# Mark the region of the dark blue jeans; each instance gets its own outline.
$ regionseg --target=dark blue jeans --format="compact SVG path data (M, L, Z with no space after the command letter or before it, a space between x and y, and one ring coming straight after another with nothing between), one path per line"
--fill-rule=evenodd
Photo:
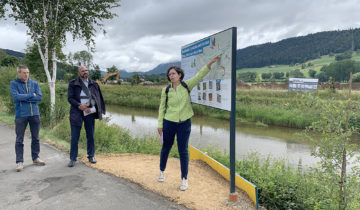
M160 170L164 172L170 151L174 142L175 133L177 137L178 151L180 157L181 173L181 178L187 179L188 169L189 157L188 146L189 138L191 130L191 120L189 119L183 122L178 123L169 121L164 119L163 122L163 144L160 157Z
M86 133L87 143L87 150L88 158L93 157L94 157L95 149L94 137L95 121L95 114L89 114L91 115L83 116L84 125ZM70 160L72 160L76 161L78 154L78 143L82 126L77 126L71 125L71 143L70 156Z
M25 131L28 123L30 125L31 137L31 150L32 160L34 160L39 157L38 156L40 152L39 134L40 126L40 116L36 115L38 116L32 116L16 118L15 121L16 142L15 145L16 159L16 163L20 162L24 162L23 156L24 150L24 143L23 145Z

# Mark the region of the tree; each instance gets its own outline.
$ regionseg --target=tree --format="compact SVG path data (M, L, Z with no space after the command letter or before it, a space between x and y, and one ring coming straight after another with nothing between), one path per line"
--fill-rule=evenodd
M265 79L270 79L271 77L271 73L262 73L261 75L262 79L267 80Z
M359 72L360 72L360 63L352 60L344 60L336 62L324 66L319 70L322 72L324 72L327 77L332 77L336 80L334 81L341 82L348 81L349 79L350 72L354 73Z
M1 64L0 65L3 66L15 66L19 64L19 59L17 57L13 56L8 56L4 57L1 61Z
M90 74L90 78L94 80L100 80L101 78L101 71L99 65L95 65L94 70L92 70Z
M349 124L349 120L355 115L358 109L358 105L351 100L351 79L347 98L344 100L324 100L318 97L308 96L310 100L306 100L308 104L303 104L307 107L314 107L319 110L320 116L318 120L308 127L305 136L308 139L313 143L312 154L316 157L320 158L320 161L324 183L334 183L329 187L328 192L323 192L324 200L329 200L338 199L338 209L346 209L348 199L356 199L347 196L351 194L351 190L358 192L358 189L351 189L352 184L360 182L358 178L356 168L353 169L353 173L349 174L347 168L348 165L357 150L355 144L351 141L351 137L355 131L357 129ZM317 134L313 134L314 130Z
M301 66L302 69L305 69L306 68L306 64L304 62Z
M117 67L115 65L111 66L113 67L107 68L107 73L112 73L118 71L119 71Z
M89 70L92 64L93 58L92 54L88 52L83 50L84 51L81 51L74 53L73 58L73 60L77 61L76 65L80 66L84 66Z
M113 73L119 71L117 67L115 65L111 66L113 67L107 68L107 73ZM109 76L108 80L115 80L116 79L116 75L114 75L110 77Z
M257 73L253 72L243 72L245 73L240 73L238 77L239 77L239 79L245 82L255 82L256 76L257 78Z
M326 75L325 72L321 71L314 76L317 78L318 78L320 82L325 82L329 80L329 76Z
M41 1L35 0L2 0L0 3L0 17L4 17L7 14L16 21L24 23L29 28L27 32L37 46L44 68L48 82L50 93L51 115L53 115L55 104L55 88L58 53L66 43L66 34L71 33L74 39L79 38L84 39L88 47L95 45L94 37L97 28L102 29L103 27L102 21L106 19L112 19L117 15L110 11L112 8L119 7L120 3L116 0L111 0L93 1L85 3L79 0L45 0ZM12 12L6 13L9 8ZM48 71L51 67L52 72ZM51 65L48 64L51 59Z
M4 58L8 55L7 54L4 50L0 49L0 64L3 59Z
M140 77L138 73L136 72L134 73L133 73L130 79L131 81L131 85L138 84L140 83Z
M315 78L315 76L317 72L315 70L311 69L308 71L308 73L311 78Z
M360 72L356 73L353 75L352 81L355 82L360 82Z
M33 45L28 45L25 51L25 56L23 60L24 64L28 67L31 72L31 75L35 75L37 79L41 82L45 82L47 80L40 54L39 53L38 48L35 44Z
M335 56L335 60L338 61L347 59L351 59L352 57L352 51L348 50L350 51L347 51L338 55Z
M280 79L284 77L284 73L282 72L275 72L274 71L273 76L275 79Z
M304 78L304 74L298 69L297 69L293 71L292 71L289 73L290 77L297 78Z

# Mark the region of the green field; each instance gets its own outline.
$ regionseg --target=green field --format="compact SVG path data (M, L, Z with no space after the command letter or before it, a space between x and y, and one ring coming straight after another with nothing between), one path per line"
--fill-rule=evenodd
M305 77L309 77L308 72L311 68L312 69L318 72L324 65L328 65L331 63L335 62L335 55L331 56L327 55L323 56L321 56L321 58L316 59L305 62L306 67L302 70L302 64L294 65L295 66L285 65L275 65L267 66L259 68L247 68L237 69L237 76L239 73L250 72L254 72L258 74L267 73L280 72L284 72L284 73L292 71L298 69L302 72L304 73ZM354 53L353 54L351 59L356 61L359 62L360 60L360 54ZM309 63L313 64L312 66L308 66Z

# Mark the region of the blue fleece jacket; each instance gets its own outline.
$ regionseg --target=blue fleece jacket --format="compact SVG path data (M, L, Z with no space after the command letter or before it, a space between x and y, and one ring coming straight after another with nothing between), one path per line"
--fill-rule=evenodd
M27 82L26 83L22 81L22 80L18 78L11 81L10 86L10 91L13 97L15 104L15 118L40 115L37 103L38 102L42 100L42 96L40 88L37 82L34 81L29 78ZM34 94L35 92L36 96Z

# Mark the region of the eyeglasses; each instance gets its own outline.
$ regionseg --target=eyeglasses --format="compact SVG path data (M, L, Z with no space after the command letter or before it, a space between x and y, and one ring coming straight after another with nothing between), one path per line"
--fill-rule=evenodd
M169 73L168 75L169 77L175 75L177 75L177 73Z

